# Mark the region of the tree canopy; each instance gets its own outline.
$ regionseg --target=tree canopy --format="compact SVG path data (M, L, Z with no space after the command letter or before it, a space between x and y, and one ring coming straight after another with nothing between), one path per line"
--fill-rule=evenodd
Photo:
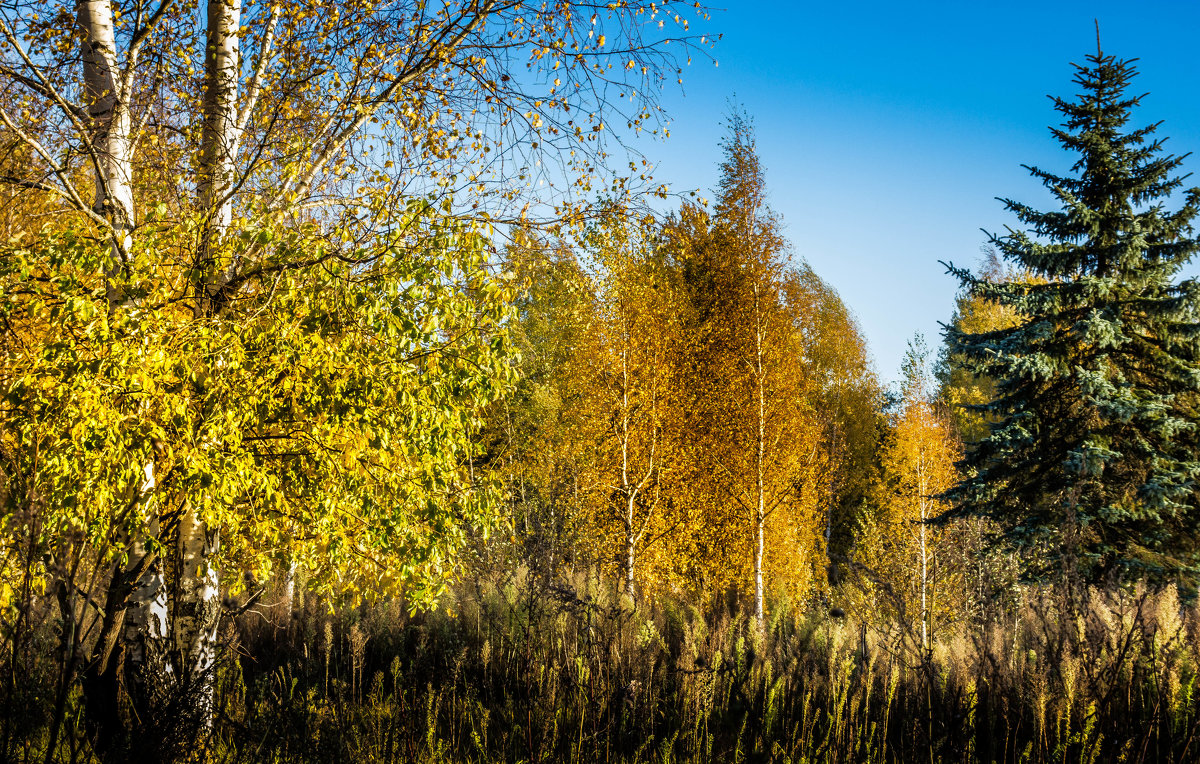
M969 474L951 495L960 504L956 514L981 514L997 520L1013 545L1050 552L1031 574L1062 566L1091 580L1111 572L1194 581L1199 561L1195 532L1198 507L1197 394L1200 385L1198 303L1200 285L1177 276L1200 245L1191 235L1200 189L1182 191L1182 206L1171 212L1167 199L1184 184L1177 172L1182 158L1163 153L1156 124L1134 129L1129 124L1141 97L1126 92L1137 71L1131 63L1097 51L1077 68L1078 97L1053 101L1065 120L1052 134L1076 159L1068 176L1030 167L1061 205L1046 212L1009 199L1005 205L1027 229L991 238L1000 254L1031 280L994 280L953 269L970 295L1009 311L1017 318L981 332L960 324L947 328L947 346L969 372L995 381L995 398L977 409L995 420L988 435L969 449L964 465Z
M194 721L207 719L222 593L260 592L272 570L304 576L312 587L331 596L406 596L413 607L435 601L467 536L496 526L500 501L488 472L474 470L482 412L512 387L511 284L497 258L502 231L491 223L572 220L597 186L627 194L650 184L642 165L626 164L623 139L658 124L657 93L697 43L676 3L348 2L82 0L11 4L0 17L0 140L12 145L0 184L36 195L52 214L0 244L0 295L5 323L3 453L6 490L18 485L2 517L11 530L38 514L36 556L73 548L70 561L51 553L51 584L98 606L84 616L97 622L84 669L93 720L112 732L116 713L145 726L180 693L193 692ZM105 747L114 759L157 756L136 732Z

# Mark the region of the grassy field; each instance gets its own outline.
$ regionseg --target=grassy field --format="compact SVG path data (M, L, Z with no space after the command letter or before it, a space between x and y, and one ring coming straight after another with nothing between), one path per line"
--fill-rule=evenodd
M278 607L248 611L225 625L228 649L220 661L216 721L209 737L166 716L141 742L216 762L583 762L1184 761L1200 759L1196 684L1200 655L1200 608L1181 605L1174 591L1086 591L1073 598L1047 591L1026 591L1024 604L1000 622L959 627L942 635L932 652L921 655L907 629L855 613L833 618L826 609L775 602L763 628L723 603L703 611L670 598L632 604L587 578L551 585L518 573L504 580L459 587L441 610L412 616L396 603L337 612L311 600L287 617ZM4 760L9 761L91 761L78 691L69 691L60 710L63 733L54 752L45 751L61 669L56 660L53 618L4 645Z

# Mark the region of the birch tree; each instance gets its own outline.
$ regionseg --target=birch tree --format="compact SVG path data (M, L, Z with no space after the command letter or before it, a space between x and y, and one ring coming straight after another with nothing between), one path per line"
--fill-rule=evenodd
M575 562L584 550L584 508L594 487L592 480L596 438L595 424L580 393L580 380L587 378L588 332L595 319L595 305L586 275L571 248L541 240L528 232L521 232L506 250L506 260L514 272L520 290L512 331L514 344L520 355L519 378L513 393L489 414L485 435L487 458L502 471L508 490L514 538L521 546L519 559L544 578L554 577L562 564Z
M919 334L905 355L900 405L894 414L890 438L882 453L883 478L879 488L877 511L865 521L860 544L864 563L893 596L884 600L908 626L921 652L933 648L935 619L941 613L958 610L964 598L961 585L954 584L961 572L950 560L949 546L954 542L954 529L930 525L950 507L940 496L958 481L955 463L961 453L951 421L935 406L926 348Z
M710 488L710 500L719 510L708 513L707 525L721 528L722 543L710 553L724 557L723 568L746 577L759 621L765 615L765 572L773 567L803 588L810 584L813 553L819 547L820 507L828 497L819 487L828 477L831 456L822 443L820 422L812 404L816 399L806 385L803 326L811 316L804 315L799 275L787 262L787 245L781 235L779 221L766 205L764 180L748 119L737 114L731 121L714 216L698 211L683 214L672 232L692 305L693 356L690 386L696 413L686 429L696 434L696 469ZM728 544L728 537L746 537L746 546ZM776 560L767 560L774 549Z
M617 536L602 558L616 557L624 592L636 598L639 586L662 579L667 565L647 566L641 558L647 547L664 541L678 523L668 515L664 491L670 492L669 476L675 463L678 414L673 372L678 352L678 306L669 274L656 259L656 221L615 205L584 236L585 254L595 271L593 278L597 314L588 348L590 373L583 389L599 433L597 445L600 495L592 521L594 533L605 540Z
M176 0L80 0L64 3L9 4L0 15L0 124L34 154L24 173L4 181L55 197L74 233L27 241L6 253L5 305L15 323L49 310L65 321L64 348L85 331L87 351L13 360L5 382L37 394L28 404L72 413L44 445L77 450L60 465L110 479L90 504L76 496L104 565L111 565L87 687L93 699L116 693L118 664L128 670L133 704L152 705L167 688L195 688L197 719L206 719L222 567L262 579L272 555L246 534L270 511L300 503L324 519L349 511L348 548L324 551L330 582L383 566L372 550L413 555L393 580L437 580L453 543L452 519L475 499L430 500L428 514L372 532L359 503L384 500L371 481L402 488L376 469L390 430L412 441L411 463L447 498L458 479L432 477L459 457L430 440L441 427L454 443L474 425L472 411L504 386L466 371L471 366L500 380L502 287L488 280L478 233L442 222L423 198L484 221L571 214L579 194L599 184L629 185L605 171L620 143L606 138L615 119L634 131L656 128L655 88L678 71L666 43L687 49L686 20L668 4L602 6L497 2L376 4L213 0L200 10ZM334 360L388 350L397 355L358 368L406 372L421 385L395 385L393 400ZM51 361L80 367L97 386L86 404L69 396ZM294 465L319 451L342 453L344 474ZM412 416L385 425L379 405L397 405ZM99 699L90 708L103 716L118 705ZM309 436L324 429L328 440L315 447ZM100 441L79 441L81 426Z

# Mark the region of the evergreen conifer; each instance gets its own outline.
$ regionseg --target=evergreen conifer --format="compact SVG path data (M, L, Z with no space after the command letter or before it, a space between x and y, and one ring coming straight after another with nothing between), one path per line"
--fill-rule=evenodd
M949 265L969 295L1014 308L1020 320L1012 327L975 334L947 326L948 351L970 372L997 380L996 398L977 408L993 420L989 434L970 448L964 460L966 478L948 494L958 506L950 515L983 515L997 519L1007 539L1020 550L1045 552L1028 558L1033 576L1059 568L1092 581L1111 573L1193 583L1200 568L1197 407L1200 402L1200 284L1178 276L1200 246L1191 233L1200 200L1200 188L1185 191L1181 208L1169 212L1165 201L1187 179L1177 172L1183 158L1164 153L1156 124L1128 130L1132 112L1143 97L1126 93L1136 72L1132 62L1105 55L1098 49L1075 74L1081 92L1073 101L1053 99L1065 122L1052 132L1065 149L1079 157L1066 177L1029 167L1058 200L1060 208L1046 213L1015 201L1003 200L1026 230L992 237L992 243L1006 260L1034 277L1028 280L988 280Z

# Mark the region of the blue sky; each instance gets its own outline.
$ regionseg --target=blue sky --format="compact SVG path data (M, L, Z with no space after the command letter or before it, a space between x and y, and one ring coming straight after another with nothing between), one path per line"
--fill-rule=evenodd
M640 146L658 165L656 176L678 190L697 188L709 193L716 182L723 115L731 98L744 105L754 119L771 205L782 217L795 253L836 289L861 322L883 380L896 379L907 339L920 330L931 347L940 346L939 322L950 317L957 286L937 261L975 264L987 239L980 229L998 231L1015 222L995 196L1049 206L1049 196L1021 164L1065 172L1074 159L1060 149L1046 128L1059 120L1046 94L1069 96L1076 92L1071 65L1096 49L1094 18L1099 20L1104 52L1139 59L1135 90L1147 92L1137 122L1161 121L1169 152L1200 152L1200 2L961 2L836 4L738 1L692 29L723 35L713 51L719 65L697 59L685 72L683 92L669 87L662 100L672 119L670 139ZM1200 158L1190 158L1184 171L1200 171Z

